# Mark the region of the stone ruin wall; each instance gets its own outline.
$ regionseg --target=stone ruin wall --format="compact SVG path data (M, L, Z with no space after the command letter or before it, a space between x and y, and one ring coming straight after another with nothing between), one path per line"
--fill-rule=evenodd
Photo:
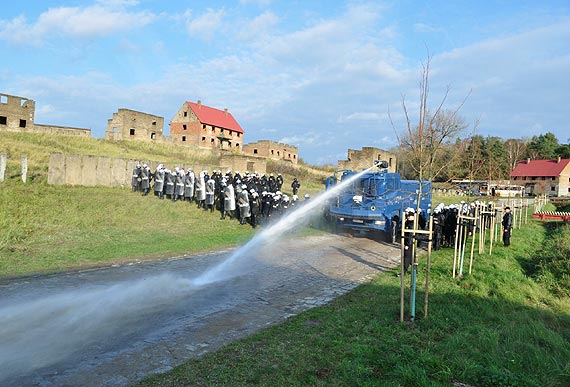
M356 150L348 149L348 156L347 160L338 160L338 170L347 170L360 171L368 168L372 166L375 160L385 160L389 162L388 172L396 172L396 166L397 162L395 154L378 148L370 147L364 147L360 150Z
M261 140L253 143L243 144L243 152L249 155L260 157L282 160L289 161L294 164L298 164L298 147L297 147L283 143L266 140Z
M164 121L163 117L128 109L120 108L117 112L113 113L113 117L108 120L107 129L104 135L105 140L115 140L113 141L127 140L166 143L163 133Z
M86 128L80 128L51 125L36 124L34 121L35 117L35 101L30 99L6 94L0 94L0 131L4 131L28 133L55 134L72 135L91 137L91 130Z
M253 167L260 173L266 173L266 161L261 158L228 155L220 157L219 163L178 163L162 162L151 160L137 160L87 155L80 155L53 153L50 158L48 173L48 184L56 185L87 186L131 187L132 172L138 162L147 164L153 173L160 162L170 169L177 167L186 169L190 167L196 172L204 170L210 171L218 169L225 173L227 169L245 171L249 166Z

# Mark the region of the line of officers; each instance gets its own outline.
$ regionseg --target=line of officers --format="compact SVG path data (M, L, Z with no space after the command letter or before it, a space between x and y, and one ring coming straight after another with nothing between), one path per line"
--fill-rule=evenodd
M292 180L291 187L293 194L291 198L281 192L284 183L282 175L250 173L246 171L242 176L239 171L228 171L224 174L219 170L214 170L211 175L206 171L201 171L196 175L192 168L185 169L176 167L172 170L165 168L164 164L159 164L153 173L147 164L138 164L133 168L132 181L132 192L141 192L145 196L149 194L152 186L155 195L160 199L166 198L173 201L179 201L196 202L198 207L212 212L216 210L220 211L222 220L227 217L239 219L241 225L248 223L255 227L261 222L280 216L298 203L298 192L301 185L296 177ZM311 195L305 194L305 200L309 199Z
M438 204L433 210L433 226L432 249L437 250L447 247L454 248L459 215L463 216L459 225L465 227L465 233L461 233L462 237L461 243L465 243L467 237L473 235L474 229L482 226L472 219L475 216L477 207L483 211L489 212L491 208L491 203L479 202L467 203L462 200L460 204L452 204L447 206L442 203ZM508 206L506 207L502 222L503 230L503 240L506 247L510 244L510 234L512 227L512 215ZM412 261L412 246L414 238L411 233L406 233L404 240L404 271L406 272ZM413 229L416 213L412 207L405 210L405 229ZM426 218L420 209L418 216L418 227L423 230L426 229L427 223ZM414 236L419 242L424 241L425 236L421 235Z

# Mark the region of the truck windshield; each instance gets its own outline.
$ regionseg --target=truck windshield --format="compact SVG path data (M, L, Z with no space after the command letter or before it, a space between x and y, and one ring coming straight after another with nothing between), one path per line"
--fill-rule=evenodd
M386 188L385 181L381 178L373 175L364 177L354 182L352 186L352 190L351 194L357 195L370 196L381 196L385 194Z

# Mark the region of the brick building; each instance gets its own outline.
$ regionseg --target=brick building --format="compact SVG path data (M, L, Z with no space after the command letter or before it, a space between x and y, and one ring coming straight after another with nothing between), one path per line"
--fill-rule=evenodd
M128 140L154 142L162 142L165 140L163 135L164 119L163 117L127 109L121 108L114 114L112 118L108 120L107 129L104 136L105 140Z
M35 101L27 98L4 94L0 94L0 131L23 132L86 136L89 137L91 134L91 130L86 128L67 127L54 125L44 125L35 123Z
M256 142L245 144L243 148L244 153L254 156L287 161L297 164L298 160L298 149L297 147L282 143L268 140L261 140Z
M232 115L227 109L221 110L203 105L199 99L197 103L189 102L185 102L172 119L170 123L170 136L174 144L181 145L194 145L214 149L235 150L241 152L243 144L243 139L244 131Z
M374 165L374 160L384 160L388 162L388 172L396 172L396 154L378 148L370 147L364 147L360 150L355 150L349 149L347 160L338 160L338 170L351 170L358 171L366 169Z
M537 195L544 194L554 196L570 196L570 159L563 159L559 158L550 160L532 160L528 159L520 162L513 170L510 175L513 183L524 186L526 194L533 195Z

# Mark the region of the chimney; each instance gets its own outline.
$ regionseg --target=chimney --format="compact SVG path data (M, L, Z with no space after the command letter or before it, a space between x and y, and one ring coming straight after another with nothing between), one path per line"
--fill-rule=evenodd
M560 155L557 159L557 163L560 163L561 162L561 158Z
M224 108L224 113L227 117L228 113L228 109L226 108Z
M197 106L200 110L201 108L201 104L202 106L201 100L198 100L197 102Z
M527 164L530 164L531 159L529 158L527 158Z

